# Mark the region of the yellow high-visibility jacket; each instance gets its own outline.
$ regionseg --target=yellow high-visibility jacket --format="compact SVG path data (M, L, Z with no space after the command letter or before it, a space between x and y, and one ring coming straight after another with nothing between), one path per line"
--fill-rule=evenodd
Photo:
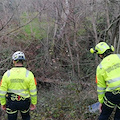
M120 54L112 54L104 58L98 66L96 72L96 81L97 85L98 99L100 103L103 103L104 100L103 99L104 95L105 97L105 92L109 91L120 90Z
M31 100L31 104L35 104L33 105L37 104L37 91L36 87L37 83L32 72L28 70L24 67L13 67L13 68L5 72L2 78L0 85L0 99L1 105L5 105L6 103L6 95L7 91L9 93L13 93L21 96L25 98L29 98L30 96Z

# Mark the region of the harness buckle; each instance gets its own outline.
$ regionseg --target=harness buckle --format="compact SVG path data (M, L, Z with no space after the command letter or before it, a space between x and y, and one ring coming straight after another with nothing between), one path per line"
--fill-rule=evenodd
M9 101L9 99L13 101L16 101L14 100L18 101L23 100L23 101L27 99L19 95L12 93L8 93L7 95L6 93L6 97Z
M17 101L20 101L21 100L21 96L18 95L17 99L18 97Z
M16 100L19 101L21 100L21 96L19 95L12 94L11 96L11 100L14 101Z

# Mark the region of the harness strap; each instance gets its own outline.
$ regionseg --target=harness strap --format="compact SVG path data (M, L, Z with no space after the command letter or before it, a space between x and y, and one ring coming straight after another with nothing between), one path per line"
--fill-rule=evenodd
M107 99L105 95L104 97L104 104L109 107L112 108L116 107L115 106L115 104L114 104Z
M27 113L30 109L26 110L20 112L24 113Z
M9 108L6 108L6 112L9 114L13 114L19 112L16 110L14 111Z
M119 94L120 94L120 90L117 90L112 92L114 95Z
M13 93L8 93L7 95L6 93L6 98L9 100L16 101L14 100L19 101L23 100L23 101L27 99L27 98L22 97L19 95L17 95Z

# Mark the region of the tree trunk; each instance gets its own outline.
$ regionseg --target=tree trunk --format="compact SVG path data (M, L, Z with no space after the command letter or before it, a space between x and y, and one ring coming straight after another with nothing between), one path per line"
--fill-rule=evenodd
M107 0L103 1L105 2L105 10L107 22L107 26L110 26L110 21L109 14L108 5L108 1ZM110 41L112 37L111 29L110 31L109 29L108 34L110 38ZM109 42L111 43L111 41Z
M97 36L97 29L96 29L96 17L97 15L92 14L92 19L91 21L93 26L94 36L95 37L95 44L98 44L99 41ZM94 10L96 6L96 0L94 0L93 5L91 5L91 11L93 11L94 14ZM97 55L95 55L95 64L96 66L98 65L98 56ZM97 11L96 11L97 12ZM97 13L96 13L97 14Z
M117 48L116 53L118 54L119 53L120 41L120 24L119 26L119 36Z

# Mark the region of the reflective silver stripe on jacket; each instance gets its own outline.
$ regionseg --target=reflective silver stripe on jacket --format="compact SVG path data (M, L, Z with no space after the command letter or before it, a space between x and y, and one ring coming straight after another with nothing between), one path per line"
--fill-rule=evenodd
M26 91L28 91L28 89L22 89L18 90L8 89L9 92L13 92L20 93Z
M33 89L35 90L30 90L30 92L37 92L37 89Z
M31 95L31 97L36 97L37 95L38 94L34 95Z
M4 96L0 95L1 98L7 98Z
M0 89L0 94L6 94L8 92L5 91L1 91Z
M23 93L18 93L20 96L29 97L31 95Z
M22 92L27 91L27 89L23 89L19 90L8 89L8 92L15 93L17 93L22 96L27 96L25 97L29 96L29 94L21 93Z
M7 70L7 75L9 78L10 74L10 70Z
M29 70L26 70L26 76L27 78L29 74Z
M111 79L106 82L111 83L115 82L120 81L120 77L112 79Z
M105 86L104 88L102 87L97 86L97 90L105 90L106 88Z
M108 89L106 90L110 90L108 91L113 90L114 90L118 88L120 88L120 85L117 86L113 87L106 88Z
M29 70L26 69L26 76L27 78L29 74ZM10 74L10 70L7 71L7 75L9 78Z
M99 94L104 94L106 92L96 92Z
M120 54L117 54L117 55L119 58L120 60Z
M102 69L102 65L101 62L98 66L101 68L99 69Z

